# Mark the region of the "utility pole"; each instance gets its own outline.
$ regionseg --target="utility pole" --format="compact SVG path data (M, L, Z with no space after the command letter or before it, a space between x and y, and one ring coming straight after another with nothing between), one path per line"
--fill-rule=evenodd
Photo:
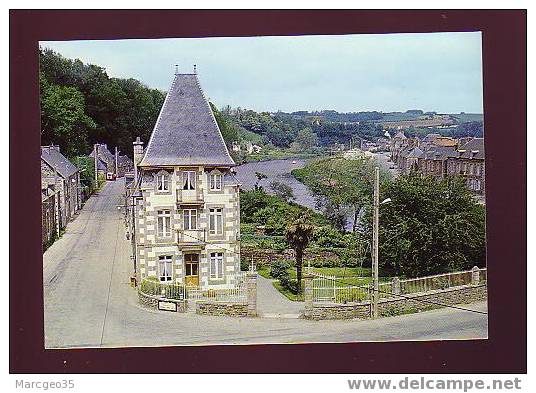
M97 163L98 157L97 159L98 153L98 144L95 144L94 147L94 166L95 184L95 189L98 189L98 172Z
M116 145L115 150L115 157L114 155L115 161L115 170L116 178L119 177L118 174L118 148Z
M374 183L373 206L373 243L372 266L372 284L373 288L372 299L372 318L378 318L379 282L378 276L379 274L378 244L379 222L379 168L377 165L374 170Z

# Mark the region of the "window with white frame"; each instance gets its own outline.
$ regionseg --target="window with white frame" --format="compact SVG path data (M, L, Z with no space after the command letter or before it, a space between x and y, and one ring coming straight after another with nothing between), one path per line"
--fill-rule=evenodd
M161 173L157 174L157 191L162 192L168 192L169 190L169 175L166 173Z
M223 233L223 209L221 208L210 208L209 211L209 234L214 235L222 235Z
M184 172L183 173L183 190L195 190L196 184L196 172L192 171L186 171Z
M172 256L167 255L165 256L159 256L159 278L161 282L168 282L172 281Z
M220 173L211 173L209 177L210 181L209 180L210 186L210 190L215 191L220 191L222 188L222 174Z
M184 229L187 230L193 230L197 229L197 215L198 213L196 209L184 209L183 211L184 223Z
M223 278L223 253L219 252L213 252L215 253L210 253L210 278L215 279L219 279Z
M158 236L161 237L170 237L171 235L171 211L169 210L158 210L157 212L157 216Z

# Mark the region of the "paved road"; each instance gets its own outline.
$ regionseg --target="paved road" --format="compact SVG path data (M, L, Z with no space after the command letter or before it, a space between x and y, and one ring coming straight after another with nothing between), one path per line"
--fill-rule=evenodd
M394 164L390 159L390 153L388 152L382 152L378 153L374 153L374 156L373 156L375 160L382 169L391 173L395 177L399 175L399 171Z
M487 338L487 319L485 315L450 309L445 309L372 321L310 321L286 318L241 318L198 316L190 313L185 314L167 313L143 309L137 305L135 292L128 283L131 268L129 242L125 240L121 212L115 207L119 202L123 185L120 181L108 183L100 194L90 199L78 217L68 225L65 235L44 254L45 338L46 348L185 345L364 341ZM476 310L486 310L485 302L466 306ZM261 278L259 292L260 296L264 283ZM277 306L272 310L277 313Z

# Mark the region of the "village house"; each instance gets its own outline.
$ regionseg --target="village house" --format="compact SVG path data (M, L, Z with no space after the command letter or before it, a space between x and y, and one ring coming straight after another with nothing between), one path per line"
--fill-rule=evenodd
M132 227L136 277L138 281L148 277L156 277L160 282L167 283L175 282L204 289L213 288L233 288L240 270L240 256L239 233L240 222L239 201L239 184L233 173L234 162L229 153L208 102L200 86L196 72L187 74L176 73L146 148L139 139L134 144L134 188L131 193L133 218Z
M477 194L484 195L485 191L485 163L484 138L475 138L460 146L454 153L453 151L447 161L447 171L449 175L455 175L463 176L466 180L468 188Z
M111 180L116 174L116 159L114 155L108 149L106 144L95 144L93 150L89 155L91 158L95 158L95 149L97 152L97 170L99 175L106 179Z
M60 151L59 146L50 145L41 147L41 177L42 205L43 243L51 239L53 233L59 234L60 230L66 226L68 222L81 207L82 202L81 198L80 175L78 168L67 159Z
M402 132L398 132L391 140L391 154L392 160L397 166L401 173L417 172L427 175L431 175L441 178L451 175L460 175L466 179L467 187L476 194L483 196L485 189L484 138L461 138L457 140L449 137L445 137L438 134L429 134L421 139L413 138L407 138Z
M133 170L134 165L132 159L129 157L125 155L118 155L117 162L117 178L124 177L127 173L131 173Z

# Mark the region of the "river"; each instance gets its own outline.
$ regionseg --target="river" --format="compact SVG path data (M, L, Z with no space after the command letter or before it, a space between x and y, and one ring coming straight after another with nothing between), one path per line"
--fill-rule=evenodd
M273 160L247 163L235 167L236 171L236 176L241 184L241 188L245 190L252 190L257 181L256 172L264 174L268 177L260 181L259 185L263 187L269 194L274 194L270 186L273 181L277 181L286 184L292 188L295 197L294 201L299 204L316 210L315 205L315 198L306 186L294 178L290 173L292 169L301 168L305 167L306 161L302 159L282 159L278 160Z
M275 194L269 185L274 181L277 181L286 184L292 188L296 203L311 208L317 212L315 199L310 190L302 183L294 178L290 173L292 169L303 168L307 161L303 159L281 159L279 160L273 160L247 163L235 167L237 178L241 184L241 188L245 190L252 190L257 181L256 172L262 173L268 177L260 181L259 185L263 187L270 194ZM390 161L388 153L374 154L375 161L385 170L390 172L396 177L398 172ZM354 217L350 212L347 216L346 226L346 230L351 231L353 226Z

